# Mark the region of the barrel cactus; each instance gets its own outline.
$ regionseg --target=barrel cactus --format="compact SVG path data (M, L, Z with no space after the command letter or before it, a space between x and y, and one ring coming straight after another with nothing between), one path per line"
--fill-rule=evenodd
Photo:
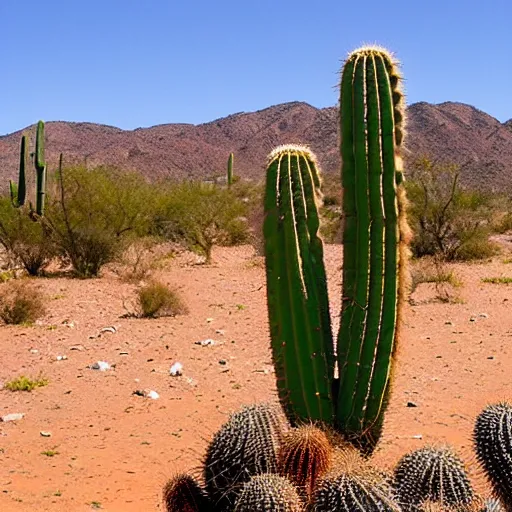
M312 510L316 512L401 512L400 508L393 497L393 492L389 479L383 474L368 464L354 448L346 448L337 451L333 468L319 483L313 496L312 503Z
M395 470L395 491L397 500L406 511L415 511L426 502L438 503L440 505L461 507L470 505L474 500L475 496L463 463L459 457L448 447L432 447L428 446L414 451L402 457Z
M208 447L204 463L204 479L208 493L218 511L231 510L241 486L253 476L264 473L276 473L278 466L278 451L283 432L287 429L286 421L280 409L275 404L261 404L246 406L234 414L230 418L219 430L214 436Z
M478 416L474 428L474 442L478 459L481 464L497 498L502 502L504 509L508 512L512 511L512 405L505 402L487 406Z
M284 435L279 453L279 467L280 473L288 477L298 488L306 496L310 496L313 492L319 479L327 472L332 462L333 448L326 434L320 429L312 425L305 425L289 431Z
M169 480L164 487L163 496L164 505L166 512L209 512L213 510L209 499L205 491L196 479L189 475L185 474L178 474Z
M294 486L284 477L273 474L262 474L253 477L244 485L236 501L234 512L303 512L304 506Z

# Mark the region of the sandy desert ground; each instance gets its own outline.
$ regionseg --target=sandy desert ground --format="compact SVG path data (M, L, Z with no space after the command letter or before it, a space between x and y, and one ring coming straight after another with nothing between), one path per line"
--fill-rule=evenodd
M82 511L97 510L133 512L161 510L161 487L176 470L197 470L209 437L239 405L272 397L275 393L267 329L264 269L261 258L255 257L250 247L216 249L212 266L191 265L188 257L175 258L161 274L166 283L178 286L190 309L189 315L151 320L120 317L126 312L122 302L133 297L135 286L122 282L115 274L107 272L103 278L84 281L61 278L37 279L37 284L48 297L48 313L39 324L31 327L5 326L0 327L0 383L21 375L48 377L50 384L29 393L0 390L0 415L19 412L26 414L19 422L0 423L0 511ZM413 295L414 304L407 306L393 394L382 439L374 461L384 467L391 467L406 451L430 443L452 443L469 464L472 478L480 491L487 491L472 454L471 435L474 418L485 404L512 396L512 285L482 283L482 277L512 276L512 264L505 263L507 257L504 253L490 262L449 266L464 284L456 290L459 299L450 303L435 302L433 285L423 283ZM326 253L333 318L338 316L341 285L341 246L327 246ZM153 389L161 395L157 401L132 394L139 389ZM105 373L88 368L100 359L114 367ZM171 377L168 370L175 361L183 364L183 376ZM216 344L203 347L194 343L210 337ZM115 326L117 332L98 334L106 326Z

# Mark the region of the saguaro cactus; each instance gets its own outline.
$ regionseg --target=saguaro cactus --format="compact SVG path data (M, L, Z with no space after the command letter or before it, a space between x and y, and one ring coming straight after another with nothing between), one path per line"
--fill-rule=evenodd
M36 175L36 212L38 216L43 216L44 212L44 207L46 188L46 165L45 161L44 138L45 138L44 131L44 121L39 121L37 126L36 139L35 161Z
M398 334L397 321L401 295L404 291L406 267L406 225L403 208L402 162L399 153L403 135L403 97L399 87L400 76L395 63L388 52L380 48L366 47L351 53L343 69L340 100L341 116L341 145L344 225L343 238L344 257L343 268L342 314L337 346L339 381L336 422L347 435L359 437L364 433L364 444L374 444L380 433Z
M268 309L273 356L280 398L290 420L294 423L299 419L321 420L331 424L334 412L331 389L334 373L334 358L322 242L318 235L319 223L317 203L320 193L320 181L317 163L312 153L304 147L290 145L278 147L270 154L266 179L264 234L266 263Z
M398 334L398 320L401 298L406 288L406 271L408 232L404 211L405 194L403 190L400 148L403 137L403 98L399 88L400 77L395 63L387 51L378 48L366 47L351 53L344 67L341 88L341 142L344 227L344 252L342 318L337 343L338 379L334 379L335 362L328 303L322 241L318 236L319 220L317 205L320 185L318 166L312 153L300 146L281 146L270 154L267 173L264 232L267 275L267 294L272 348L280 398L290 419L317 420L332 423L352 441L371 452L380 434Z
M227 167L227 182L228 188L230 188L233 182L233 173L234 157L234 153L230 153L228 160Z
M23 135L21 140L20 151L20 161L18 183L17 187L14 182L10 181L10 191L12 204L16 207L20 207L24 205L26 198L26 167L28 151L28 145L27 136Z

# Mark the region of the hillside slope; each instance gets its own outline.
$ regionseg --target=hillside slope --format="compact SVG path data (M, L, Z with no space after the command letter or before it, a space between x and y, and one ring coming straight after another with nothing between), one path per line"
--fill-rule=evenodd
M55 166L60 152L64 153L66 162L87 162L88 166L106 164L141 172L150 179L169 177L180 179L189 178L205 178L225 173L227 156L232 150L235 154L235 172L243 177L258 178L262 176L266 155L276 145L289 142L307 143L317 154L325 172L337 172L340 166L338 151L338 110L334 107L319 109L305 103L294 102L273 106L256 112L235 114L201 125L169 124L127 131L108 126L89 123L47 122L47 157L51 166ZM499 190L512 184L512 120L502 124L498 120L471 106L458 103L446 103L435 105L422 102L411 105L408 109L407 157L426 154L443 161L463 164L462 182L476 186ZM5 188L8 179L17 175L19 143L23 130L0 137L0 187Z

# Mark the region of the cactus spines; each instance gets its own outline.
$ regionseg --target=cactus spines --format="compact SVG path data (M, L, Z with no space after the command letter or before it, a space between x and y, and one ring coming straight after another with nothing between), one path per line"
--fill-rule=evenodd
M418 510L422 512L504 512L504 511L498 501L492 500L485 500L478 498L468 505L456 506L451 506L443 505L438 502L434 502L428 501L421 505L421 506Z
M504 509L508 512L512 511L512 405L505 402L487 406L478 416L475 423L473 436L477 457L484 470L486 475L492 486L495 496L503 503Z
M297 491L290 481L286 478L275 474L264 474L253 476L243 487L236 501L234 512L301 512L303 509L303 505Z
M233 182L233 173L234 157L234 153L230 153L228 160L227 167L227 182L228 188L230 188Z
M44 137L45 139L44 130L44 121L39 121L37 126L36 139L35 161L36 175L36 214L39 216L43 216L44 212L44 207L46 188L46 165L45 160Z
M304 425L289 431L284 435L279 454L279 467L280 473L286 476L302 491L308 496L312 494L318 480L329 468L331 463L333 450L328 438L324 432L317 427L310 425Z
M402 505L404 509L413 511L426 502L432 502L447 506L463 506L471 504L475 497L463 463L448 447L425 447L405 455L399 462L395 469L395 491L397 501Z
M236 497L241 485L249 480L251 476L263 473L272 473L277 471L277 457L279 446L283 433L287 429L286 421L280 408L272 404L260 404L243 407L240 411L233 414L214 436L208 447L204 464L204 479L207 491L217 511L232 510Z
M354 448L349 448L338 451L335 457L334 469L321 480L313 496L313 505L312 509L316 512L401 512L398 504L393 500L391 487L388 480L380 472L369 465Z
M323 245L318 233L319 219L317 204L320 194L320 181L318 165L314 156L306 147L294 145L279 146L269 154L266 176L264 235L267 285L267 296L271 343L278 390L283 407L293 425L302 421L321 421L333 423L333 403L331 394L334 371L334 359L325 270L323 260Z
M205 491L200 485L195 478L186 474L178 474L168 481L164 487L163 496L164 507L166 512L210 512L212 509L210 501Z
M341 145L344 224L343 239L343 279L342 312L337 347L339 378L336 418L339 428L370 452L379 438L389 389L392 366L398 336L397 319L406 280L407 233L404 206L399 204L404 198L400 147L403 137L404 114L399 72L396 63L386 50L375 47L364 47L350 54L343 68L340 97L341 119Z

